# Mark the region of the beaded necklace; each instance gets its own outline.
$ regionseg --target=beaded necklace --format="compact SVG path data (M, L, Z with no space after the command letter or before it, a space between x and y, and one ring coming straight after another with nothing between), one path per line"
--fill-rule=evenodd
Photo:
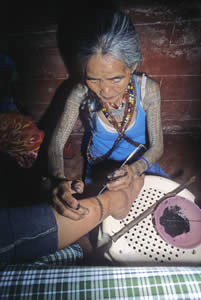
M103 106L102 111L104 115L112 126L116 129L118 133L122 132L126 132L125 131L130 123L131 119L133 115L135 103L136 95L136 91L134 88L134 82L132 76L129 82L127 92L123 97L126 102L126 106L125 107L123 120L121 122L117 122L110 110L109 107L110 106L106 103L103 103Z
M125 103L122 103L120 107L118 109L114 109L110 104L110 110L112 114L115 118L123 118L125 109Z
M92 139L92 135L91 137L87 148L87 156L88 160L90 160L94 162L99 162L109 157L114 150L116 146L122 138L123 138L136 147L139 146L139 143L135 142L125 135L125 132L129 125L131 121L133 114L136 102L136 91L133 78L131 75L131 78L129 82L126 94L123 97L123 101L126 102L125 107L124 114L123 118L121 122L117 122L117 121L111 112L107 103L102 103L103 106L102 111L104 115L109 122L116 130L118 134L118 136L114 143L112 147L108 152L101 156L97 157L92 157L90 153L90 147Z

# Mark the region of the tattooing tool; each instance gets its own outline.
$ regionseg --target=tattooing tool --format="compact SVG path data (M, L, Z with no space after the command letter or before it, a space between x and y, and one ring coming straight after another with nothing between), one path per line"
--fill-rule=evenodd
M131 153L124 161L121 165L119 169L119 170L123 168L126 163L133 157L140 148L142 148L146 149L146 147L142 144L141 144L136 148L131 152ZM114 177L111 178L113 179L109 181L111 181L116 180L122 177L127 175L127 173L124 173L126 174L120 176ZM105 185L100 191L98 194L98 195L102 194L104 190L105 190L107 186Z

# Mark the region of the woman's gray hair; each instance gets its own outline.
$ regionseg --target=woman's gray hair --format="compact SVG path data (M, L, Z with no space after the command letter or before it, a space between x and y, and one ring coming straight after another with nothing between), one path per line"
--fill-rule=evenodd
M136 32L133 24L129 17L121 12L115 11L108 11L100 16L100 14L96 16L95 24L91 24L92 28L88 28L87 35L84 36L84 44L81 43L79 49L77 53L77 61L82 68L82 77L86 75L86 68L87 64L91 57L99 54L102 55L110 55L120 60L131 70L142 58L140 51Z

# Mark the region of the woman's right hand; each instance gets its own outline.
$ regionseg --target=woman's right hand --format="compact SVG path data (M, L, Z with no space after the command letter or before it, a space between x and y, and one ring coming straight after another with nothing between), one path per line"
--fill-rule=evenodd
M64 180L59 183L54 188L52 192L52 204L56 211L60 214L73 220L79 220L83 218L84 216L88 214L88 209L82 206L76 198L72 196L73 194L78 193L82 193L84 188L84 184L81 180L71 181Z

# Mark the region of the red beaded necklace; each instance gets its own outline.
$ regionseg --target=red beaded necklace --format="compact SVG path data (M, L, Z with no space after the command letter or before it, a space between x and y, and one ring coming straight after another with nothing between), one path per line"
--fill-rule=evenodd
M134 88L134 82L132 77L128 85L127 93L123 95L124 100L126 103L123 120L121 122L117 122L110 110L109 107L110 106L106 103L103 103L103 106L102 111L104 115L110 123L117 131L119 134L125 132L125 131L129 125L132 117L133 115L135 104L136 95L136 91Z

